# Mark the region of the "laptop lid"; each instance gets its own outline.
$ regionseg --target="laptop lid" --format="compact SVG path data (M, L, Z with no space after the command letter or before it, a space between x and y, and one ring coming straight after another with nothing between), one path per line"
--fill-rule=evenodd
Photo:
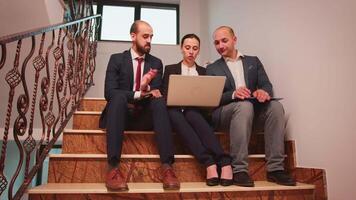
M196 76L174 75L170 75L169 80L168 92L167 99L167 106L190 106L213 107L218 106L221 98L226 77L224 76Z

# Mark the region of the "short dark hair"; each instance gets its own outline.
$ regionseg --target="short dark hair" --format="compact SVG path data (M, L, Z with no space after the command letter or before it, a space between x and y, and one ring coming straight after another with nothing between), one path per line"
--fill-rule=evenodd
M134 21L134 22L131 26L130 30L130 34L135 33L139 32L138 31L138 28L139 24L148 24L146 25L150 26L148 23L142 20L138 20Z
M181 40L181 48L185 40L189 38L193 38L197 40L198 40L199 44L200 47L200 39L196 34L190 33L192 34L187 34L184 36L183 37Z

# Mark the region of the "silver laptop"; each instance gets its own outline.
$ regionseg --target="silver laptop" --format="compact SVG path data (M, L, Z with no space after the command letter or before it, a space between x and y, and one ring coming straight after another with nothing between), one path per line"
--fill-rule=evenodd
M168 92L167 99L167 106L190 106L213 107L218 106L221 98L226 77L224 76L194 76L174 75L170 75L169 80Z

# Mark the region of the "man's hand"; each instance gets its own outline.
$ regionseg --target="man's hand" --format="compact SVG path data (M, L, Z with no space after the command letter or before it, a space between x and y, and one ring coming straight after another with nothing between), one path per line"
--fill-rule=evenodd
M254 93L253 91L253 96L260 102L262 103L266 101L269 101L271 97L270 96L267 92L261 89L256 90Z
M141 81L141 85L140 87L141 91L148 91L149 89L149 85L148 85L151 81L157 74L157 69L150 69L150 71L148 73L144 74Z
M235 98L237 98L243 100L246 98L247 98L251 97L251 93L249 89L245 87L240 87L236 89L235 92Z
M140 98L145 98L150 97L157 98L162 97L162 95L158 89L154 89L156 90L146 91L141 91L141 95Z
M156 89L151 91L150 91L152 95L154 98L158 98L162 97L162 95L160 91L161 90Z

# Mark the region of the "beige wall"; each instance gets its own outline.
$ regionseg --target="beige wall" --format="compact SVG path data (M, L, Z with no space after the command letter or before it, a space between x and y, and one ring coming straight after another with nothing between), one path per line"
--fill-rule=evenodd
M263 63L274 85L276 95L286 98L282 101L284 103L288 119L288 137L297 141L297 162L299 166L322 168L326 169L329 199L353 199L356 195L354 188L356 177L353 171L356 167L356 161L354 157L356 137L355 133L356 127L354 115L356 111L355 91L356 55L356 23L356 2L351 0L333 1L329 0L297 1L272 0L268 1L221 0L217 1L208 0L208 14L209 38L211 43L211 33L217 26L225 24L234 27L239 35L239 48L244 54L258 55ZM209 54L213 59L218 57L211 44Z
M62 21L63 17L64 10L60 4L59 0L19 0L0 0L0 27L1 25L0 33L0 37L3 36L19 32L28 31L28 30L45 26L58 23Z
M58 0L13 0L9 1L5 0L0 0L0 37L3 36L31 30L37 28L48 26L54 24L61 23L63 18L63 8ZM4 131L3 130L9 95L8 93L9 87L5 80L6 73L12 69L15 56L17 42L18 41L6 44L7 52L6 62L0 73L0 106L0 131L0 137L2 140ZM32 91L34 80L34 75L35 71L32 65L32 61L31 59L26 68L26 81L29 88L31 99L32 97ZM19 68L21 71L22 63L29 54L31 47L31 38L27 38L22 41L22 47L20 55L20 64ZM19 95L24 93L21 85L19 85L16 90L12 109L12 118L11 127L18 114L16 106L17 100ZM42 132L37 129L41 127L40 118L38 111L35 116L34 129L35 127L34 136L36 137ZM36 40L35 51L34 55L38 54L41 35L37 35ZM45 48L51 43L51 34L47 34L45 41ZM13 139L12 132L10 129L9 139ZM37 101L39 97L40 91L37 92ZM38 110L38 105L35 106Z

